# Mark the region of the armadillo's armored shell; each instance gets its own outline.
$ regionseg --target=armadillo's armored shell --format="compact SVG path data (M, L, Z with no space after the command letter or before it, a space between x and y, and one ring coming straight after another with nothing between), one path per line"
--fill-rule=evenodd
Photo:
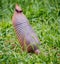
M17 4L15 10L12 20L13 24L15 32L16 32L18 40L19 41L21 45L23 50L25 50L26 48L27 52L34 52L38 54L39 52L37 45L41 44L40 43L37 36L36 35L30 25L27 19L24 15L21 9L21 7L20 9L18 5Z

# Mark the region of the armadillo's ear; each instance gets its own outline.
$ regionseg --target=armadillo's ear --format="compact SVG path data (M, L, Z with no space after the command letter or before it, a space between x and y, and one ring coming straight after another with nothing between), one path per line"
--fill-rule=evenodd
M20 8L18 4L16 4L15 9L15 11L19 13L20 12L22 12L21 6Z

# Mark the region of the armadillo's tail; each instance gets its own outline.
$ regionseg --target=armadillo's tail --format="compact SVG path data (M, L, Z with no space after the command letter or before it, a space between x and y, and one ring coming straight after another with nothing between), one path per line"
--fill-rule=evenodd
M40 51L38 49L34 51L36 53L34 54L38 54L36 55L40 54Z

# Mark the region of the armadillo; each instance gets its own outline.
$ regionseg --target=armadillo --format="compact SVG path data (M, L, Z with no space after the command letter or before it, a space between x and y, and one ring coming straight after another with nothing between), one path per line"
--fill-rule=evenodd
M40 52L39 48L38 50L38 45L40 45L40 42L37 36L29 23L29 22L25 15L24 15L22 10L21 7L20 8L18 4L16 4L14 14L12 18L12 21L14 29L16 33L17 38L20 44L23 51L26 50L27 50L28 53L31 53L34 52L32 53L39 54Z

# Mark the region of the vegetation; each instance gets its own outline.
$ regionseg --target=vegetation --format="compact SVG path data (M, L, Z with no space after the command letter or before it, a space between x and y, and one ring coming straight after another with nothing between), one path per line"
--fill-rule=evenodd
M0 0L0 64L60 64L60 0ZM22 51L15 34L14 31L12 24L12 16L14 11L15 5L17 2L21 7L22 8L24 13L29 20L30 24L31 24L33 29L34 29L38 36L40 40L41 44L39 47L39 48L41 52L39 55L32 54L30 53L31 54Z

